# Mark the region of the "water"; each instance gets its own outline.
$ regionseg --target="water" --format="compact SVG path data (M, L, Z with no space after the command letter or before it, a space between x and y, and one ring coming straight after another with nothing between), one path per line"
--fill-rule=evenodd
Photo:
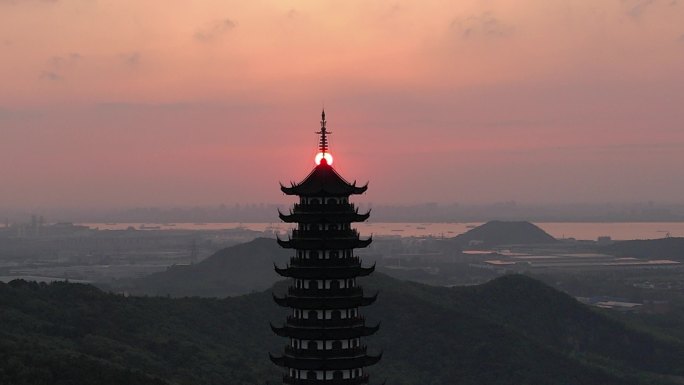
M684 237L684 222L621 222L599 223L557 222L538 222L538 226L556 238L573 238L585 240L595 240L600 236L609 236L615 240L664 238L668 235L674 237ZM421 237L431 236L438 237L452 237L467 231L472 228L482 223L400 223L366 222L353 225L364 235L384 236ZM211 230L242 229L263 232L274 232L283 235L292 228L292 225L283 223L245 223L229 222L227 223L168 223L164 224L138 223L85 223L81 225L102 229L122 230L129 227L146 230Z

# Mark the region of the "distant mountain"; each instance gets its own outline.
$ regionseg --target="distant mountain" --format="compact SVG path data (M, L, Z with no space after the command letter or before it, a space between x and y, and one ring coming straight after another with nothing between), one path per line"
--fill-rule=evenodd
M220 297L240 295L255 291L260 291L270 287L279 279L273 268L273 262L283 265L288 261L292 253L278 246L274 239L266 238L258 238L249 242L222 249L199 263L191 265L176 265L169 267L166 271L152 274L145 277L120 281L104 288L119 292L127 292L131 294L179 297L191 296L212 297Z
M486 247L514 244L546 244L558 242L556 239L537 226L529 222L523 221L490 221L453 238L456 241L462 246L475 245L479 245Z
M100 286L104 289L117 292L126 292L131 294L179 297L193 296L210 297L220 297L240 295L266 289L279 279L273 268L273 263L285 265L293 253L278 246L274 239L258 238L250 242L223 249L197 264L172 266L165 271L139 278L123 280L109 284ZM446 241L458 243L458 247L466 247L471 243L486 247L510 244L546 244L556 242L554 238L530 222L515 222L491 221Z
M618 385L672 384L671 380L684 375L684 343L675 339L664 340L633 330L586 307L570 297L534 280L521 276L507 276L479 286L452 288L434 287L399 281L380 274L376 274L364 282L368 292L381 291L378 302L365 310L370 323L383 320L380 332L369 339L369 347L384 349L384 361L369 370L377 383L386 378L388 384L477 385ZM270 290L227 299L126 297L106 293L87 285L63 283L43 284L15 281L0 286L0 384L49 384L60 385L103 384L227 384L236 385L278 383L278 370L268 361L267 352L280 350L286 341L271 334L267 321L281 322L287 313L272 302ZM284 290L285 283L278 283L276 291Z
M637 240L619 241L607 246L601 248L601 251L608 254L619 256L627 256L645 258L652 258L670 259L680 261L684 261L684 238L678 237L670 237L659 239Z

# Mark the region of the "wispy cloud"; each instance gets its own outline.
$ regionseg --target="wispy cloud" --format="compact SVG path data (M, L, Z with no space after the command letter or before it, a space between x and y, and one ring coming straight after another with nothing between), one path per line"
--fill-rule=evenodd
M511 35L514 31L513 26L505 23L496 17L490 12L486 12L479 15L474 15L467 17L454 19L451 24L451 28L457 31L463 39L469 39L478 37L495 38L505 37Z
M123 62L125 64L129 66L134 67L138 65L140 61L141 57L141 56L140 52L136 51L132 51L134 52L124 53L120 54L119 57Z
M625 9L625 13L634 20L638 20L642 18L648 12L653 8L673 7L677 7L679 5L678 0L621 0L622 4Z
M69 68L77 64L83 57L79 52L71 52L64 55L56 55L51 57L48 61L48 68L41 72L39 76L40 79L53 80L62 80L64 77L63 72Z
M39 76L40 79L45 80L56 81L64 79L61 75L55 72L51 71L42 71Z
M201 42L211 42L216 40L226 33L233 29L237 26L236 22L228 18L224 18L226 19L217 20L210 23L205 27L198 30L194 35L195 39Z
M32 0L34 1L26 0L0 0L0 5L6 4L13 5L19 5L27 3L44 3L49 4L58 2L58 0Z

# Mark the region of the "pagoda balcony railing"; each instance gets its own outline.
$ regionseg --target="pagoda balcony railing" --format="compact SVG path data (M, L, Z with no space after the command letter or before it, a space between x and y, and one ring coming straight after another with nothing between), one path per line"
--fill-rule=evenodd
M369 375L363 375L358 377L346 379L333 379L329 380L307 379L296 379L288 375L283 375L283 383L291 385L319 385L323 384L328 385L354 385L367 384L369 380Z
M331 212L355 212L357 207L352 203L330 203L322 204L293 204L293 212L309 212L324 213Z
M325 267L344 266L357 265L361 263L361 259L358 257L349 257L322 259L307 259L296 257L290 257L290 266L307 267Z
M355 296L359 296L363 294L362 288L357 286L358 287L342 288L318 289L308 288L304 288L288 287L288 294L293 296L304 297L338 297Z
M365 317L361 316L352 318L324 319L310 319L298 318L291 316L287 316L287 322L289 325L301 327L348 327L359 326L364 325L365 321Z
M358 238L359 234L357 230L353 229L349 229L345 230L292 230L292 238L305 239L317 239L340 238Z
M284 353L293 357L312 358L347 357L355 357L367 354L367 346L362 346L354 347L346 349L332 349L328 350L310 349L305 349L295 348L291 346L285 346Z

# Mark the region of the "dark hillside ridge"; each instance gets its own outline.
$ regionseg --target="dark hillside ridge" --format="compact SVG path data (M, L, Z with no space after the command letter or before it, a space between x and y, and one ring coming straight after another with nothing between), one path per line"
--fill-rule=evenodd
M274 239L258 238L250 242L226 248L217 252L203 261L193 265L173 266L165 271L134 279L122 280L109 285L101 285L105 289L116 292L125 292L136 295L143 295L181 297L195 296L206 297L221 297L241 295L266 289L280 278L273 270L274 262L283 268L294 253L279 247ZM455 242L461 247L467 247L471 240L483 241L482 247L488 247L507 244L539 244L557 242L554 238L536 226L528 222L513 222L491 221L445 242Z
M467 247L471 244L480 244L480 246L489 247L493 246L519 244L547 244L559 242L556 239L537 226L527 221L490 221L453 238L456 241L463 247Z
M521 276L506 276L479 286L455 288L434 287L401 281L378 274L364 281L371 293L380 290L381 300L368 313L369 322L384 318L382 331L371 338L372 344L384 349L383 362L370 370L375 378L387 378L387 383L402 385L428 384L437 385L465 384L510 385L608 385L669 384L664 375L684 375L684 346L678 342L665 342L649 335L634 331L587 308L570 297L534 280ZM272 303L271 290L226 299L125 297L106 293L87 285L64 283L43 284L15 281L0 286L0 383L73 385L90 384L227 384L236 385L278 383L279 372L268 361L267 352L276 350L282 342L271 333L267 320L281 320L286 314ZM284 282L276 285L276 292L286 286Z
M684 261L684 238L680 237L667 237L669 238L638 240L619 241L607 246L601 248L601 251L608 254L619 256L626 256L644 258L653 258L670 259L680 261Z
M106 288L118 292L126 291L131 294L179 297L199 296L204 297L219 297L234 296L267 289L280 278L273 269L273 262L283 265L287 262L291 253L279 247L275 239L267 238L258 238L249 242L222 249L199 263L192 265L173 266L163 272L156 273L140 278L122 281Z

